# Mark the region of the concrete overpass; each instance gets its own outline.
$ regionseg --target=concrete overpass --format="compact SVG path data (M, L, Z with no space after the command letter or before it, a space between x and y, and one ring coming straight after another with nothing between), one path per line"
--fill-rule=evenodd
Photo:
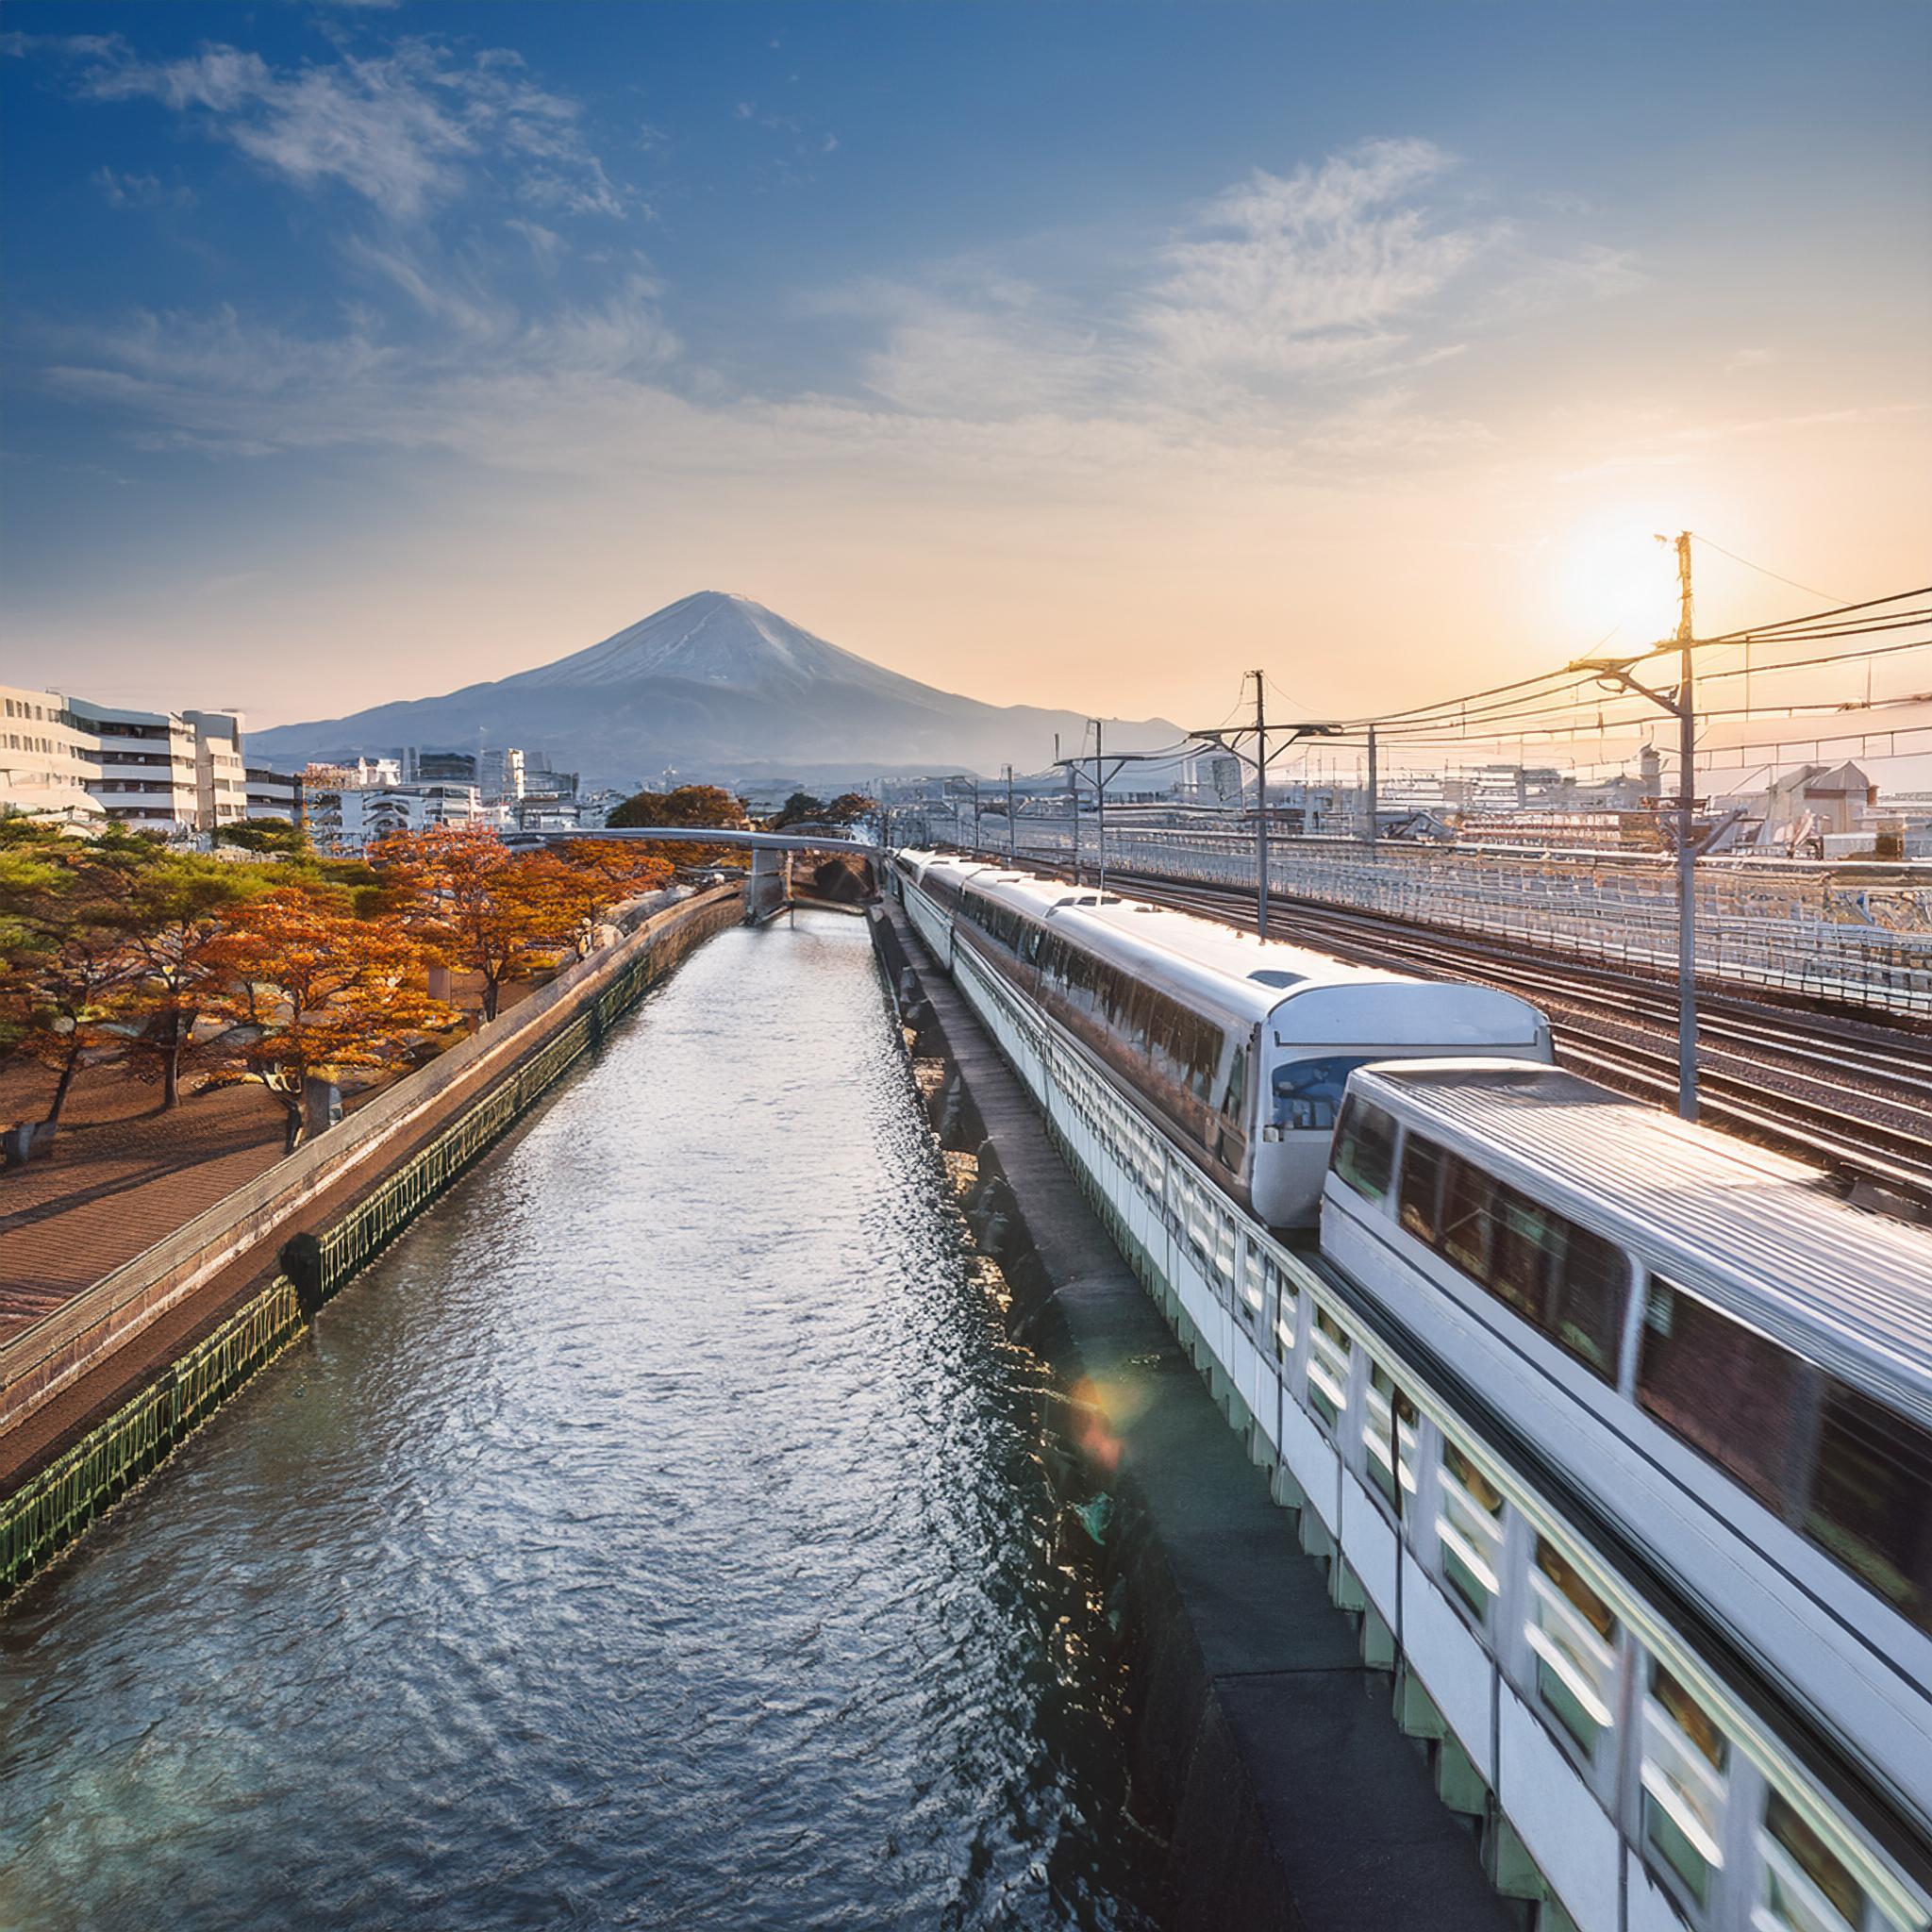
M574 841L616 841L738 847L751 852L751 873L746 891L747 918L756 921L773 916L791 899L791 853L849 854L864 858L875 870L886 849L878 842L848 836L845 828L827 827L821 831L765 832L744 828L658 826L647 827L543 829L505 833L504 843L513 849L529 849Z

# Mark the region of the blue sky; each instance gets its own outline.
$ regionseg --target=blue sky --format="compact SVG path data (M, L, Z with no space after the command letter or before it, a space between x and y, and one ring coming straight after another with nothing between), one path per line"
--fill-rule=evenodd
M560 655L697 588L737 589L894 668L990 697L1216 717L1253 661L1316 710L1431 694L1541 664L1660 610L1669 588L1637 543L1685 524L1794 578L1854 597L1904 587L1926 553L1930 9L1919 7L454 5L103 8L77 3L4 10L6 671L138 702L242 704L263 723L449 687ZM1778 614L1791 593L1719 561L1699 595L1716 617Z

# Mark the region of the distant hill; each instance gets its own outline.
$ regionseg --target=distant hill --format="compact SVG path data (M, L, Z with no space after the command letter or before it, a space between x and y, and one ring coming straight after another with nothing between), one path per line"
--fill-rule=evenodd
M395 753L406 745L452 751L508 744L546 752L554 768L581 771L587 785L629 785L671 764L686 774L714 777L781 773L809 779L891 771L1041 769L1051 759L1056 732L1069 753L1078 749L1086 720L1077 714L1028 707L1000 707L946 692L881 668L801 628L749 598L708 591L680 600L598 643L537 668L440 696L388 704L331 721L284 725L248 734L249 752L280 765ZM1181 735L1165 721L1108 721L1108 749L1153 749Z

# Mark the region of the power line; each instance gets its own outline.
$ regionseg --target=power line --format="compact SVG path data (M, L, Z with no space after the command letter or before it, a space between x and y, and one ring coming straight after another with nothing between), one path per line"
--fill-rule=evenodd
M1786 585L1830 602L1835 594L1825 592L1785 576L1731 551L1703 534L1692 532L1694 541L1728 558Z

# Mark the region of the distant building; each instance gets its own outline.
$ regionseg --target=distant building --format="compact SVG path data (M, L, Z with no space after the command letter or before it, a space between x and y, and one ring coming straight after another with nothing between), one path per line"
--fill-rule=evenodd
M403 776L409 782L439 782L475 785L479 783L479 759L478 755L458 751L423 751L412 748L405 754Z
M499 825L501 815L484 805L475 785L434 782L423 783L389 782L320 789L305 774L307 823L312 841L325 850L356 855L384 838L440 825Z
M631 794L621 790L605 789L581 796L578 802L578 825L588 828L603 827L607 824L610 814L625 802Z
M506 746L487 748L477 756L476 779L483 797L489 800L517 800L523 796L525 787L525 755L520 748Z
M306 766L302 775L306 786L311 791L324 789L358 788L380 785L398 785L406 782L400 759L358 758L354 764L334 764L312 761Z
M294 825L303 822L305 805L305 784L302 776L281 773L266 767L245 768L245 817L250 820L286 820Z
M102 824L106 814L88 788L96 769L86 754L92 741L77 727L63 699L53 693L0 686L5 719L0 719L0 813L18 813L82 825Z

